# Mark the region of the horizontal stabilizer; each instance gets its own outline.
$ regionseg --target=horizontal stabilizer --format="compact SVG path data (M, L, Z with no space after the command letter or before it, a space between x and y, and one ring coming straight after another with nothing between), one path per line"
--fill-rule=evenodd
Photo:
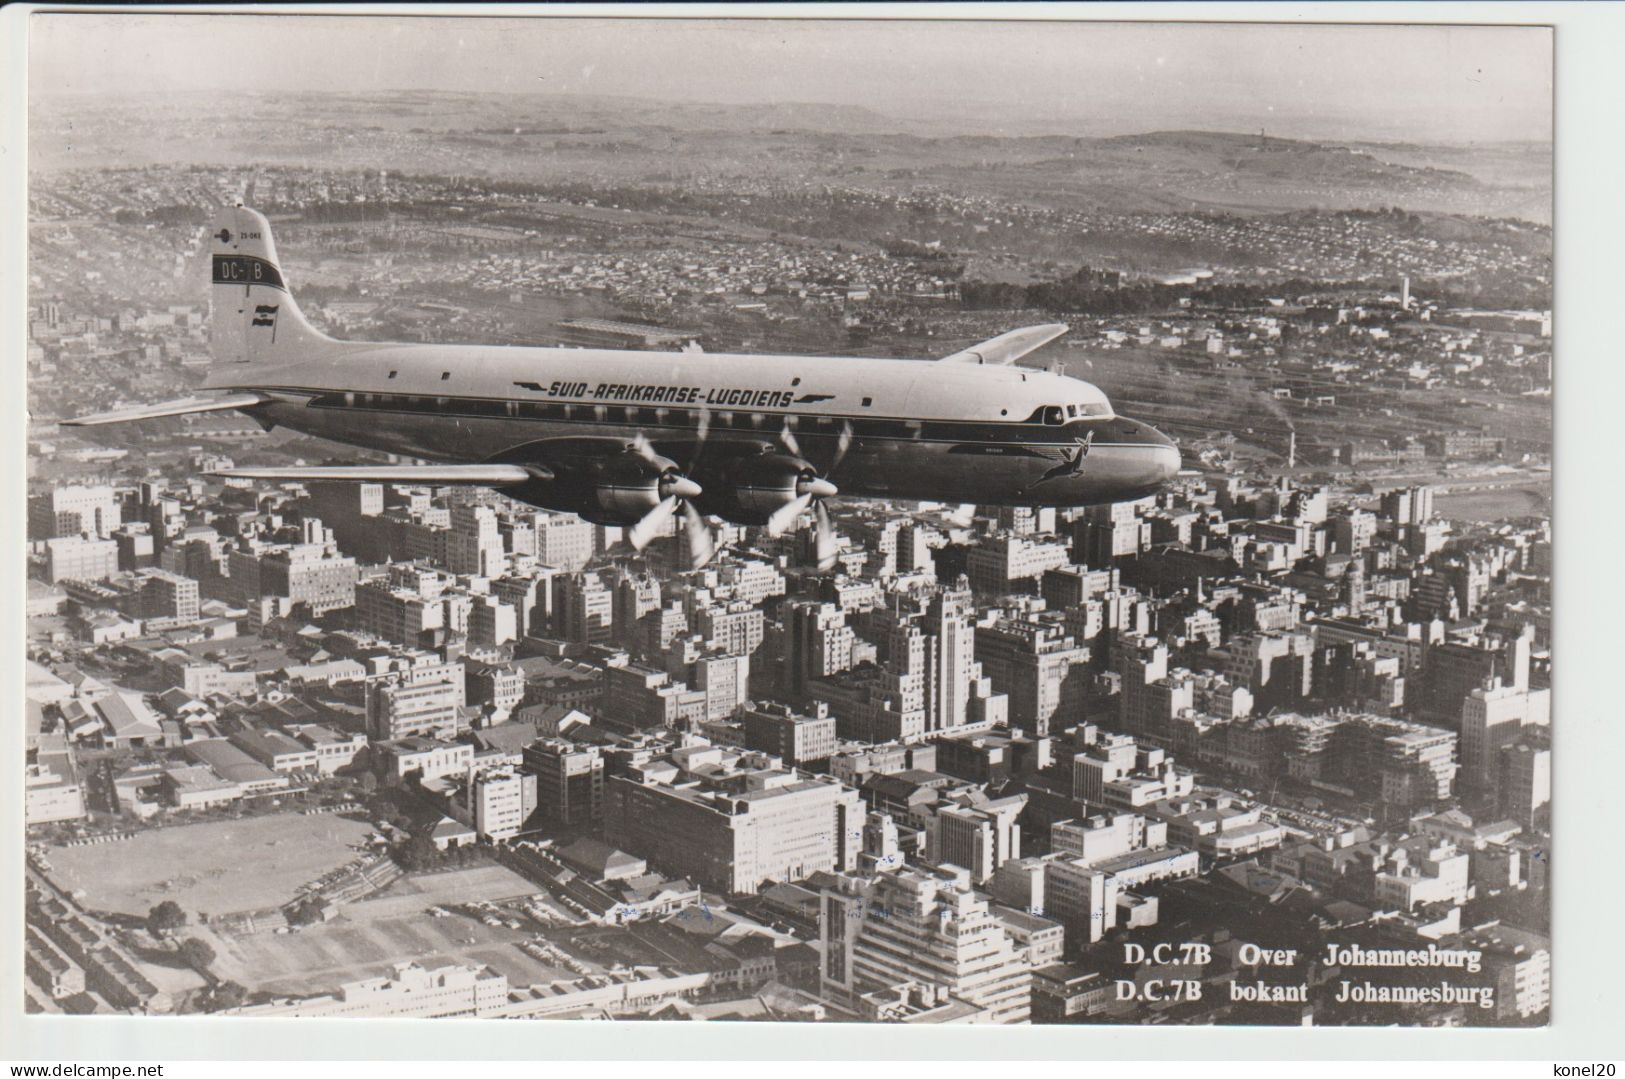
M239 393L216 397L191 398L61 420L60 426L93 426L190 414L251 408L262 403L267 399L256 393Z
M524 483L532 480L552 478L550 471L539 466L523 466L515 464L489 463L483 464L315 466L225 468L210 475L232 478L309 482L358 482L392 484L432 484L500 487Z
M1035 325L1010 331L945 357L939 362L948 363L975 363L995 365L1009 364L1068 332L1068 324Z

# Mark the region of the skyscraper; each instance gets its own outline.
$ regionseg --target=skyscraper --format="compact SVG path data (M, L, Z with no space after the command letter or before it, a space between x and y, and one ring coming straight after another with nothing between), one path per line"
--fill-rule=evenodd
M981 671L975 660L974 601L971 593L962 580L960 587L938 593L930 602L925 617L926 632L935 638L934 668L927 690L927 730L951 730L963 725L967 720L973 684L980 676Z
M835 605L813 601L798 601L787 606L784 616L785 636L785 687L789 698L798 702L806 697L808 681L848 669L851 665L854 634L841 609Z

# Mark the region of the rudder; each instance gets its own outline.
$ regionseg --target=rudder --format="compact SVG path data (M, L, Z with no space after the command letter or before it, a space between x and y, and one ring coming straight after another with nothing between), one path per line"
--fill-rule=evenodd
M268 220L261 214L242 205L223 210L211 227L211 289L210 344L215 364L283 364L309 358L311 349L336 343L310 326L295 303L279 264Z

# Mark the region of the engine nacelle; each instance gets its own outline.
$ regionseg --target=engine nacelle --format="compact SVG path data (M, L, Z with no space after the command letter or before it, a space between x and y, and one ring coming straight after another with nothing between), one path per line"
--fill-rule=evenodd
M816 476L816 470L805 460L780 453L765 453L757 456L741 457L718 465L715 476L706 478L704 493L696 503L701 512L718 516L738 524L761 525L777 510L800 496L799 484Z
M661 457L647 458L633 451L588 459L579 459L566 466L554 466L554 479L538 479L516 487L504 488L502 493L520 501L543 508L574 513L593 523L626 526L636 523L663 500L662 477L676 473L676 463Z

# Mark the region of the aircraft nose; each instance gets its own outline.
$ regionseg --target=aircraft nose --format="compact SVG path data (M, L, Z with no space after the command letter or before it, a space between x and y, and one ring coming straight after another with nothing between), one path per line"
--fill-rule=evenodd
M1134 436L1136 441L1148 447L1148 455L1153 467L1157 473L1157 483L1166 482L1174 478L1181 471L1182 461L1178 446L1168 437L1150 425L1140 421L1131 421L1135 429Z
M1178 475L1182 467L1182 460L1178 448L1170 442L1168 445L1158 447L1156 451L1158 468L1161 472L1163 482L1170 480Z

